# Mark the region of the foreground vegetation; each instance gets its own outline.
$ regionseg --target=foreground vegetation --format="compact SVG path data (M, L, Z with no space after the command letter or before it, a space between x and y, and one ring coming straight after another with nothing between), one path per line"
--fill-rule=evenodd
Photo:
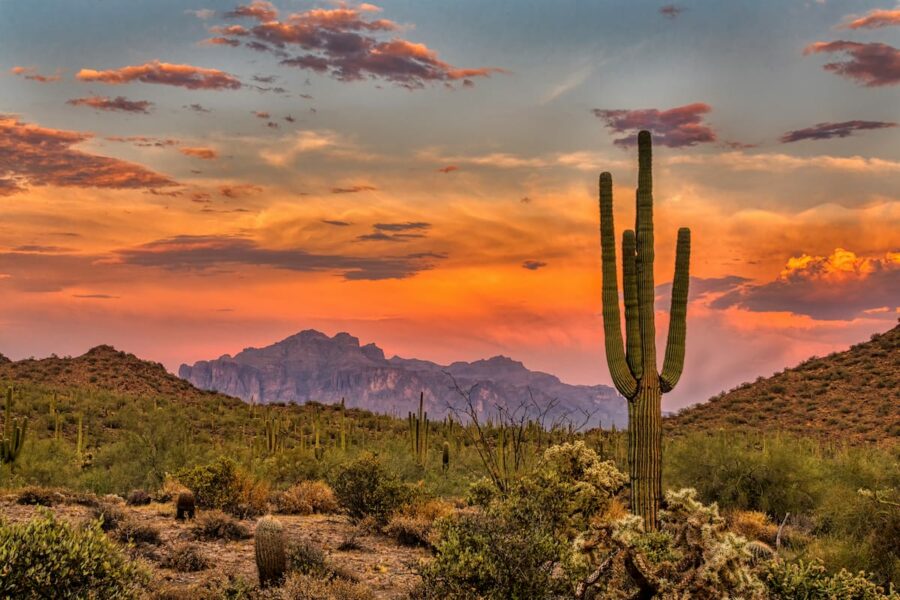
M8 490L37 485L104 496L144 490L156 500L171 502L185 486L195 492L199 515L216 509L248 522L269 511L341 511L362 524L402 541L433 549L436 559L422 574L436 590L440 579L455 585L482 587L482 597L502 597L521 582L481 574L475 584L457 581L440 567L475 560L491 573L522 570L522 559L543 566L550 555L568 577L551 583L546 598L590 575L597 566L571 549L587 542L596 558L626 538L659 559L653 569L663 580L671 556L698 551L669 546L664 518L660 538L628 531L627 493L612 483L586 511L576 493L562 509L560 489L550 498L536 492L556 489L547 482L555 476L561 486L584 487L573 473L548 475L545 454L550 445L577 441L621 475L626 465L626 444L622 432L576 432L560 427L549 433L525 422L521 429L481 423L481 431L455 421L430 424L427 447L417 446L411 421L323 405L256 407L219 396L186 402L176 398L113 394L87 389L68 390L26 384L15 389L11 414L29 419L28 434L17 462L2 468L0 484ZM668 509L717 502L717 514L703 513L722 535L731 530L778 552L780 571L769 574L752 565L756 579L768 587L806 585L829 589L860 570L869 573L871 584L886 587L900 578L900 556L895 541L900 535L900 473L897 447L831 445L787 435L761 435L714 432L667 438L663 447L665 488L695 488L696 496L670 496ZM490 545L515 554L484 556L484 539L503 539L511 543ZM215 532L230 528L220 523L209 526ZM543 527L529 532L526 523Z

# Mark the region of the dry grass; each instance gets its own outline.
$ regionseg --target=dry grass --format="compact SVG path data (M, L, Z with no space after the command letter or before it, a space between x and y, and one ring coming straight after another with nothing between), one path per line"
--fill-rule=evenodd
M403 508L391 518L383 531L403 545L414 546L431 547L434 542L433 538L434 524L437 519L448 516L454 512L454 505L442 500L426 500L409 505Z
M285 491L275 495L274 500L278 513L303 515L314 514L330 514L335 513L340 509L333 490L323 481L302 481Z

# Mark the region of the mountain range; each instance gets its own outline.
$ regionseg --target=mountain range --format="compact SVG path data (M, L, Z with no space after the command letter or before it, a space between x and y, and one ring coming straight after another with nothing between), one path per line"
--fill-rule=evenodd
M568 385L552 375L527 369L521 362L502 356L481 360L443 365L424 360L396 357L386 358L383 350L374 344L360 345L359 339L347 333L339 333L332 337L314 330L305 330L264 348L247 348L233 356L229 355L180 367L178 375L200 389L212 390L260 404L315 401L334 404L344 398L347 406L402 416L415 407L420 394L424 391L425 407L431 418L442 418L454 409L460 410L467 403L461 391L468 392L472 405L481 417L495 416L499 406L510 411L525 406L532 418L545 411L544 423L570 422L577 426L626 426L627 412L625 401L613 388L602 385Z

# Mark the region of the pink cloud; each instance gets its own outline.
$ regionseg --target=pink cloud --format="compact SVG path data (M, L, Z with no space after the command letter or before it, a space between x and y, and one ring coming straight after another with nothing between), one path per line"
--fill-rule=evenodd
M473 85L472 78L485 77L505 71L494 67L471 68L458 68L438 58L437 53L424 45L399 38L384 40L375 36L399 30L399 25L387 19L374 19L369 16L380 8L370 5L356 8L342 7L330 9L313 9L300 13L293 13L282 21L255 16L258 10L250 10L250 6L239 7L243 16L253 16L260 22L248 30L242 27L219 27L211 29L216 33L253 38L246 45L255 49L283 55L285 48L298 47L305 53L282 60L283 64L326 74L343 81L351 81L369 78L382 79L410 89L421 88L430 83L438 82L449 83L459 81L464 87Z
M72 147L91 138L93 134L74 131L47 128L21 122L16 117L0 115L0 187L7 195L21 189L23 183L35 186L48 185L121 189L147 188L152 189L176 185L174 181L167 177L130 162L84 152Z
M593 114L605 121L607 127L614 133L628 135L614 140L615 145L632 146L637 143L637 131L644 129L650 130L656 143L671 147L687 147L702 143L714 142L717 138L713 129L702 121L705 115L713 109L706 103L694 103L666 110L650 109L627 110L623 109L610 110L594 109Z
M889 45L881 43L863 43L839 40L831 42L815 42L804 49L804 55L823 53L842 53L848 56L844 61L827 63L822 68L844 77L855 80L867 87L875 87L900 84L900 51Z
M154 103L147 101L133 101L121 96L113 98L98 96L91 96L67 100L67 104L75 106L85 106L99 110L108 111L118 111L148 114Z
M206 89L210 90L233 89L239 89L242 85L237 78L223 71L182 64L176 64L164 63L157 60L142 65L128 66L115 69L100 71L89 69L82 69L77 73L76 78L83 81L96 81L113 85L127 84L134 81L183 87L189 89Z

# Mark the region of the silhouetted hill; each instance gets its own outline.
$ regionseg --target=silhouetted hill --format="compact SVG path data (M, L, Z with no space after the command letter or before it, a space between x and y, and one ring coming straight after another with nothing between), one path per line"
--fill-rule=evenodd
M872 336L870 341L855 345L848 350L823 357L810 359L793 368L739 387L703 403L683 410L677 415L665 420L665 429L672 434L693 430L732 429L736 428L769 432L784 431L825 439L894 443L900 439L900 325L884 333Z
M591 386L565 384L553 375L529 370L521 363L502 356L471 362L458 362L445 366L428 361L395 357L388 359L376 344L360 345L358 339L346 333L339 333L331 337L314 330L306 330L264 348L248 348L234 356L225 355L217 359L180 366L179 375L199 387L262 403L315 401L333 403L345 397L347 405L381 413L402 415L415 405L421 391L425 392L426 408L433 419L447 415L448 406L460 406L462 398L454 386L454 380L464 391L474 387L472 399L481 415L492 415L497 406L514 407L532 399L538 407L552 406L546 424L567 415L578 424L590 413L589 425L625 426L627 414L624 400L610 387L601 385Z

